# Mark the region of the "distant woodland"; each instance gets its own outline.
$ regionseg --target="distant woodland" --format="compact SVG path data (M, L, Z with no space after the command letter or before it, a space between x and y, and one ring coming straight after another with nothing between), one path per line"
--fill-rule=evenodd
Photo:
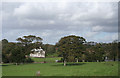
M119 40L114 40L113 42L109 43L103 43L91 42L87 42L85 38L79 36L71 35L63 37L58 41L57 41L55 45L49 44L44 44L42 41L44 40L40 37L38 37L34 35L27 35L29 36L24 36L16 39L17 42L10 42L6 39L4 39L1 41L2 45L2 62L5 63L18 63L16 64L25 63L30 63L34 61L29 57L30 52L31 54L31 49L35 48L42 47L42 48L46 53L46 58L49 57L61 57L63 58L59 61L65 62L63 63L66 64L66 62L82 62L80 61L89 62L99 62L107 60L108 61L118 61L119 54L118 53L119 46L118 45L120 42L117 41Z

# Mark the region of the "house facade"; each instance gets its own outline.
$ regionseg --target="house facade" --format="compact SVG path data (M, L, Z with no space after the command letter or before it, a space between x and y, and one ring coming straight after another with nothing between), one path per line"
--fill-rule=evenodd
M30 53L30 57L36 57L41 58L45 58L45 51L40 47L36 49L32 49L31 52L33 53Z

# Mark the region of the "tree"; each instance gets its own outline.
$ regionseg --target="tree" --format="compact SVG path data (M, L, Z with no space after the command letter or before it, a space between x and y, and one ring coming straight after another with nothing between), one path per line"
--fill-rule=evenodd
M2 41L2 45L8 44L8 40L7 39L3 39Z
M100 42L99 44L95 45L94 49L95 53L95 60L100 61L104 60L103 59L104 51L103 46Z
M120 62L120 55L119 50L120 52L120 42L118 42L118 59Z
M60 39L60 40L56 45L56 46L58 49L58 50L62 56L64 61L64 66L66 66L66 62L69 61L74 61L76 57L78 59L81 55L81 54L84 50L83 42L84 44L86 42L84 38L82 37L77 36L73 35L69 35L71 36L67 36Z
M0 49L1 47L0 51L2 52L0 52L2 56L2 62L8 62L8 57L7 59L6 54L4 50L6 49L4 49L8 43L8 40L6 39L2 39L4 40L0 41L0 46L1 44Z
M108 57L109 60L114 60L112 61L118 60L118 53L119 55L118 51L119 47L118 49L118 42L119 41L115 40L111 43L106 43L104 50L105 52L104 53L106 54L103 54L107 57Z
M119 41L115 40L111 43L111 47L110 56L114 61L117 59L118 59L118 42Z
M11 51L15 46L16 44L11 42L7 42L6 45L3 41L2 43L4 43L2 49L2 62L7 63L11 62L11 58L10 60L11 55Z
M15 64L18 65L18 63L24 63L26 58L24 52L24 48L19 46L15 46L11 51L12 55L11 53L11 58L10 58L13 63L17 63Z
M47 44L43 44L42 47L45 51L47 55L47 56L52 55L53 56L56 51L55 50L55 45Z
M38 44L41 43L42 39L42 38L34 36L35 35L27 35L29 36L24 36L21 38L22 37L15 39L18 41L20 41L18 42L24 45L24 46L28 46L29 44L33 43L33 42L37 44L38 42Z
M25 51L26 56L28 53L29 55L31 51L30 50L34 48L38 48L38 47L42 46L42 38L34 36L35 35L27 35L29 36L25 36L15 39L19 42L17 43L20 44L26 48Z
M31 62L33 61L29 58L26 58L25 55L26 55L25 52L26 47L21 45L21 44L13 42L8 42L8 40L4 39L2 41L3 45L2 50L2 62L7 63L14 63L18 64L19 63Z

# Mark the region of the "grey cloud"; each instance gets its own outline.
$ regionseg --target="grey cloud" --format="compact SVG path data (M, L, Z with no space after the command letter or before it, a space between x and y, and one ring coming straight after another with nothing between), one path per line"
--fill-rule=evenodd
M94 39L91 37L97 38L96 35L95 37L96 33L106 32L111 33L117 33L117 27L118 29L117 20L117 7L113 7L113 5L117 5L117 3L78 3L59 3L52 2L50 3L4 3L3 8L3 30L4 38L8 38L12 41L14 37L14 39L20 35L33 34L41 36L45 38L45 42L55 43L56 40L61 37L67 35L74 34L84 36L88 38L89 39ZM9 34L10 35L14 36L13 37L11 40ZM85 34L90 33L87 35ZM9 6L11 7L6 7Z

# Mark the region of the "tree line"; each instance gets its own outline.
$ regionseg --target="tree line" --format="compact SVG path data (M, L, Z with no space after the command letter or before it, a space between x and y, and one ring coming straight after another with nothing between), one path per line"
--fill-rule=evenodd
M54 45L48 44L43 44L42 40L44 40L40 37L38 37L34 35L27 35L29 36L25 36L17 38L17 42L10 42L6 39L4 39L1 41L2 45L2 62L7 63L17 63L15 64L24 63L30 63L34 61L29 57L30 52L31 54L31 49L40 47L41 46L46 52L46 56L51 57L62 57L61 61L65 63L64 64L66 67L66 63L69 62L81 62L81 61L85 62L89 61L87 62L105 61L106 56L107 58L107 60L111 60L115 61L118 60L118 46L119 42L116 40L111 43L103 43L91 42L87 42L85 38L79 36L71 35L63 37Z
M66 62L76 62L74 61L78 62L81 61L86 62L84 61L88 62L86 61L90 62L94 62L105 61L105 59L108 61L109 60L114 61L118 60L118 40L116 40L111 43L104 43L88 42L86 41L85 38L73 35L69 35L71 36L67 36L60 39L58 43L56 43L56 48L57 46L59 55L63 57L64 66L66 66ZM108 58L106 59L106 56Z

